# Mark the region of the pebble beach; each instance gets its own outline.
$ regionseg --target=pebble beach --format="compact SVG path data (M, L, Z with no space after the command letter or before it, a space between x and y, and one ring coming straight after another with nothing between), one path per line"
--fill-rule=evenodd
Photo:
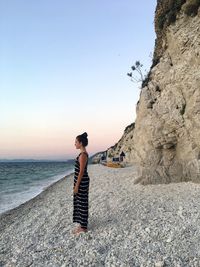
M129 266L134 267L162 267L166 266L183 267L200 267L200 184L188 182L142 186L133 182L138 176L137 167L133 165L122 168L111 168L97 164L88 166L88 173L90 177L89 204L88 232L75 235L71 232L77 225L72 222L73 204L73 174L66 176L48 187L40 194L19 206L0 215L0 267L26 267L30 266L39 267L65 267L90 266L98 267L102 266L123 267Z

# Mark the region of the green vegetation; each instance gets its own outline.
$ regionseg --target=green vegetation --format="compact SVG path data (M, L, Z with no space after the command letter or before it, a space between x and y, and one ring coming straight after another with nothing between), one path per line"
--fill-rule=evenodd
M113 157L113 153L109 152L108 155L109 158Z
M129 132L127 131L131 130L135 128L135 123L134 122L132 123L125 128L124 132Z
M188 0L186 4L184 5L183 10L186 15L191 16L196 16L198 12L198 10L200 6L200 0Z
M142 88L146 86L147 86L147 85L150 80L150 76L151 72L149 71L147 75L146 75L144 80L142 82Z
M187 0L173 0L175 1L170 1L169 4L168 8L162 13L158 19L158 27L161 29L163 29L164 25L168 26L174 22L175 22L177 13L179 12L182 6L186 1Z
M159 63L160 59L156 57L155 57L152 62L152 65L150 69L151 69Z
M163 12L158 19L158 27L162 30L164 26L168 26L176 21L176 16L177 14L181 9L183 5L183 11L186 15L190 16L194 16L197 15L199 7L200 7L200 0L173 0L175 1L170 1L169 4L168 8L165 10Z

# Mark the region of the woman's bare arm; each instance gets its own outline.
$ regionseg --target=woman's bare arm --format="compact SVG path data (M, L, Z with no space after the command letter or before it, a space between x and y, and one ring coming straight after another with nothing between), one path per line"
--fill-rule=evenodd
M85 153L81 153L80 157L79 155L80 170L78 175L77 184L79 187L83 174L84 174L84 170L86 165L87 159L87 155Z

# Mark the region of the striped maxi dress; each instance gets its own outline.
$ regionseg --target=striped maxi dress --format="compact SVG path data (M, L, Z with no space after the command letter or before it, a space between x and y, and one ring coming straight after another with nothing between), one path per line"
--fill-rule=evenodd
M89 213L88 210L89 206L88 203L89 189L90 179L87 171L88 159L87 157L87 160L83 175L79 186L78 193L74 194L73 195L73 222L76 222L80 224L82 228L83 228L87 229L88 221L88 217ZM81 153L76 157L75 165L74 180L74 187L77 181L80 168L80 164L78 160L79 157ZM86 152L82 152L82 153L86 153L88 158L88 154Z

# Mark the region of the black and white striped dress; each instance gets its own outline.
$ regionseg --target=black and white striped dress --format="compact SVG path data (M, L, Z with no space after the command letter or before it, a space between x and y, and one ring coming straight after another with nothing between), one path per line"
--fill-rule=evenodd
M87 171L88 159L87 160L86 165L85 167L83 176L82 176L78 191L78 193L74 194L73 195L73 222L75 222L80 223L81 227L87 229L88 221L88 214L89 216L88 207L89 209L88 203L89 189L90 179ZM78 159L81 154L81 152L77 157L75 163L74 183L74 187L77 181L80 168L80 164L78 160ZM82 153L86 153L88 158L88 154L86 152L82 152Z

